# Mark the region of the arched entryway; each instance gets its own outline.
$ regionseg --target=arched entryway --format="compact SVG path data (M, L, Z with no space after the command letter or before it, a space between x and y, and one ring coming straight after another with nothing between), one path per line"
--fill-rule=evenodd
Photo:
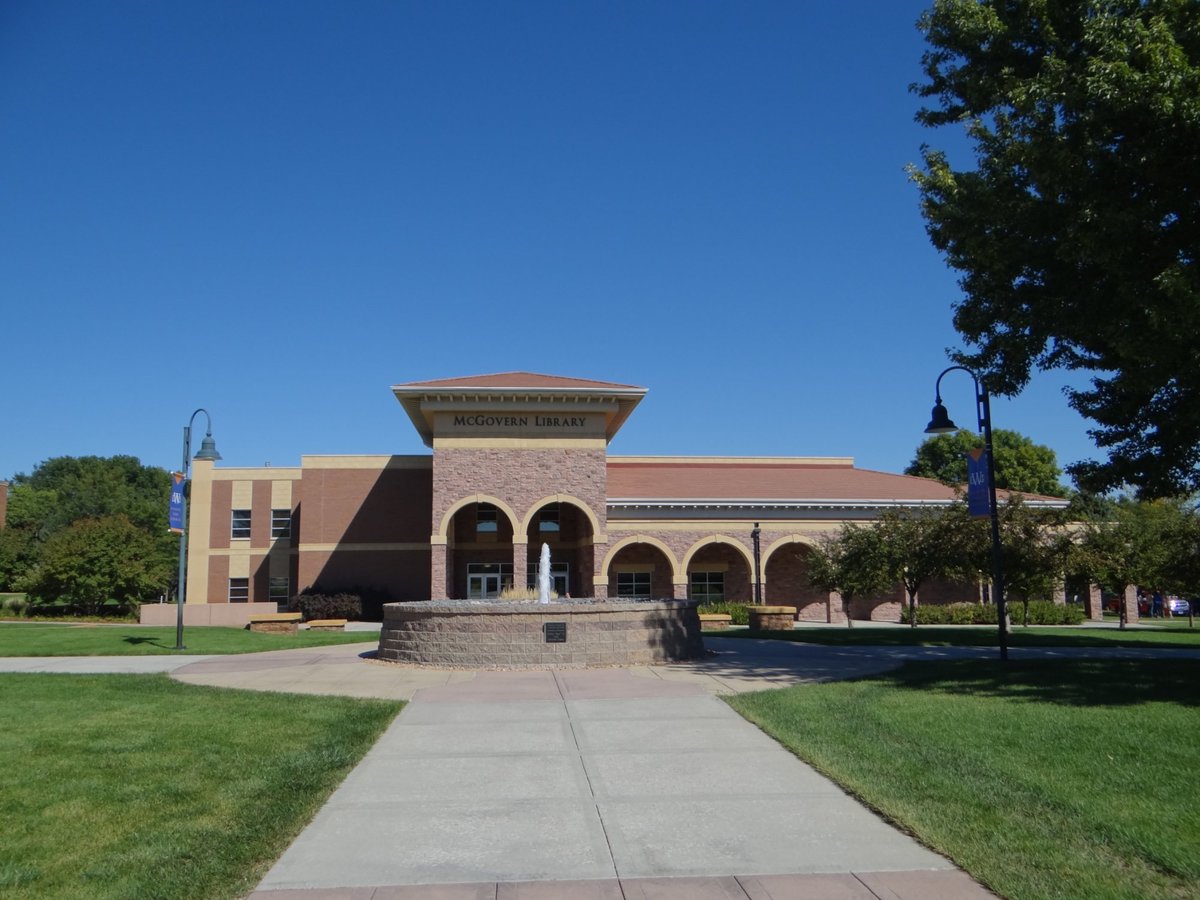
M748 552L740 545L718 537L711 537L693 546L685 558L686 572L689 598L707 602L725 601L739 603L753 603L753 587L752 568L746 557Z
M669 548L657 539L648 536L638 535L621 540L612 546L604 563L603 571L608 580L607 592L609 599L669 599L674 597L676 562Z
M797 610L797 620L827 622L841 617L841 610L830 611L829 592L811 586L808 579L809 564L813 553L811 546L798 540L785 540L769 548L764 564L765 602L771 605L790 606Z
M560 596L583 597L594 597L595 545L594 516L580 503L561 498L551 498L541 503L532 510L525 520L527 546L526 585L534 588L543 543L550 548L552 590Z
M478 501L464 503L452 515L446 527L446 551L447 593L450 598L483 599L499 597L502 591L514 585L514 525L510 514L497 503Z

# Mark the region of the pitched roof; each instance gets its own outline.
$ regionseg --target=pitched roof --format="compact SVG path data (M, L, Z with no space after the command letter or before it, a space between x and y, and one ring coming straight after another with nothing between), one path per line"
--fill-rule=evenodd
M612 390L645 390L637 386L610 382L518 371L413 382L397 385L396 388L497 389L583 389Z
M667 459L609 457L607 468L609 503L629 501L698 503L705 500L724 504L733 501L803 503L947 503L957 498L955 490L934 480L856 468L851 460L757 459L718 458ZM1026 500L1058 506L1066 502L1055 498L1026 495Z

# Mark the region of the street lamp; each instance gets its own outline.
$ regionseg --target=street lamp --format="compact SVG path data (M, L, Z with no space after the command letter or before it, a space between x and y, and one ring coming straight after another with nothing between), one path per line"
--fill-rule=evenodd
M191 429L197 415L203 413L207 422L206 434L194 459L215 461L221 459L212 436L211 418L207 410L202 408L194 411L188 423L184 428L183 458L181 472L183 479L181 490L181 522L178 573L176 650L183 650L184 608L186 585L186 558L188 525L187 508L187 484L191 458Z
M755 605L762 605L761 575L760 554L760 532L759 523L755 523L754 527L751 534L753 549L755 572L754 571Z
M998 616L1000 653L1001 660L1008 660L1008 634L1002 558L996 488L989 394L973 370L957 365L949 367L939 374L935 386L935 405L932 410L930 423L925 429L926 434L944 434L957 432L958 428L950 419L940 396L940 384L943 376L952 371L961 370L970 375L975 385L978 425L984 436L987 459L986 471L990 516L993 594Z

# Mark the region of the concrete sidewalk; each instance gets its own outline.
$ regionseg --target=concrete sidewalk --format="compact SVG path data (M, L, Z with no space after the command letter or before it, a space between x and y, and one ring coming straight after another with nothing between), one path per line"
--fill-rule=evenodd
M696 681L648 677L626 669L478 673L438 687L424 687L266 876L252 900L336 898L509 898L688 898L938 898L991 897L952 865L884 822L737 715Z

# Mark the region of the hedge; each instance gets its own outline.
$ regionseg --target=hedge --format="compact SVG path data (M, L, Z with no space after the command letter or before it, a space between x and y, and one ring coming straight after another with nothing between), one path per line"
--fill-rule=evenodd
M994 625L998 623L996 607L992 604L960 603L917 606L917 623L931 625ZM1029 612L1028 625L1075 625L1084 621L1084 613L1081 607L1074 605L1062 605L1043 600L1029 602ZM1024 624L1024 602L1010 598L1007 603L1008 619L1015 624ZM912 621L906 604L901 613L901 621L907 624Z

